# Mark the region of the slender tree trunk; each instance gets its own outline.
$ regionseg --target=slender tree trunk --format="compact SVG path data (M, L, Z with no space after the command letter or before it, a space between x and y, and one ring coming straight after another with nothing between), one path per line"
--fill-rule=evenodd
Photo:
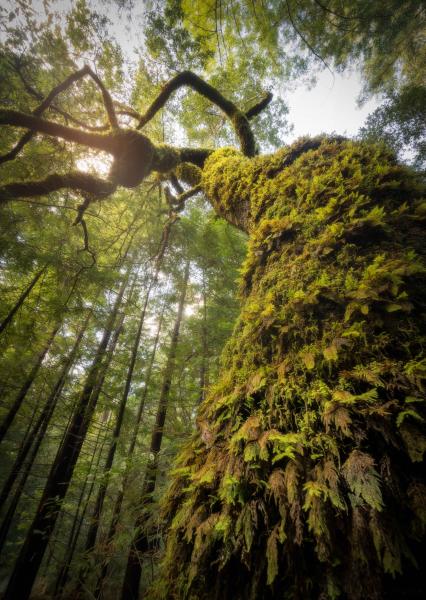
M148 549L148 538L146 529L147 521L147 506L151 500L155 489L158 467L158 457L161 447L168 402L172 379L175 367L175 361L181 323L183 314L190 267L189 261L186 265L183 283L180 296L178 310L172 334L168 357L164 373L162 386L157 411L156 420L152 434L148 462L141 494L142 500L141 512L135 525L136 533L129 552L122 593L122 600L137 600L139 595L142 562L142 556Z
M93 511L85 547L85 550L87 554L93 551L99 526L100 518L107 489L109 480L109 472L113 463L118 441L120 434L128 398L142 333L148 304L150 299L150 296L158 281L158 277L162 262L168 245L171 229L175 221L171 219L165 224L157 255L155 260L154 273L147 290L139 319L138 327L132 348L129 367L127 373L125 385L123 393L119 407L110 447L105 465L105 476L104 480L101 484Z
M149 290L148 290L139 320L138 328L136 334L132 348L129 367L127 373L124 391L119 406L114 428L112 435L112 439L104 468L104 472L105 476L100 486L91 519L84 552L89 553L94 549L100 518L109 480L109 472L113 463L118 441L121 431L132 379L144 323L149 296Z
M17 312L23 304L38 281L43 273L46 271L46 267L41 268L33 278L30 283L27 287L22 293L17 301L3 321L0 324L0 336L10 323Z
M64 588L67 582L70 569L79 536L85 517L93 490L104 448L106 440L106 436L101 444L97 457L94 473L92 473L96 456L96 452L93 453L85 479L81 489L76 511L66 545L66 552L64 560L56 581L53 597L57 599L61 597ZM96 441L96 446L98 445L102 431L100 427ZM87 495L86 490L88 486L90 475L92 479ZM83 502L85 495L87 499Z
M58 379L51 392L42 411L31 430L24 440L16 458L10 473L0 493L0 508L2 507L19 474L21 468L30 450L33 443L41 430L41 437L43 438L64 385L69 372L75 360L81 340L87 328L88 323L91 316L91 311L87 317L77 336L73 346L63 366Z
M205 277L205 273L203 269L202 284L203 316L201 328L201 352L200 375L200 391L198 401L199 405L204 400L208 383L208 372L209 368L208 363L208 340L207 317L207 294Z
M53 330L38 356L36 361L27 378L18 393L14 401L12 406L0 426L0 442L2 441L13 421L15 416L22 404L36 377L44 359L51 346L52 343L61 325L58 323Z
M89 490L82 514L79 520L74 522L74 524L78 523L76 531L71 537L67 547L69 548L66 559L58 577L55 588L55 596L61 593L68 580L69 570L79 535L89 504L95 482L94 476ZM123 329L125 315L124 311L120 317L109 345L104 363L100 369L97 382L93 390L91 398L92 403L97 404L101 392L112 360L115 352L118 341ZM134 292L136 282L136 278L132 284L128 301L130 302ZM101 454L99 455L99 459L96 466L97 471L105 442L105 439L102 444ZM84 496L83 492L87 484L85 483L80 497L79 506ZM80 583L76 593L76 596L80 591ZM92 465L96 452L94 452L91 463ZM96 438L95 447L97 446L99 437ZM101 431L99 430L98 437Z
M96 405L96 401L92 401L93 391L98 379L98 375L101 368L112 332L128 281L128 274L123 281L111 312L93 362L88 374L79 402L70 425L53 464L35 517L16 563L4 596L4 600L26 600L29 596L51 534L55 525L63 499L69 486L78 457Z
M157 330L149 363L145 377L145 384L139 405L136 420L127 454L125 472L122 484L115 501L113 513L106 541L107 547L110 547L115 537L125 491L129 482L131 469L131 461L136 444L147 395L150 385L151 377L163 321L165 308L164 304L161 312ZM101 573L98 579L94 593L95 598L100 598L102 594L103 584L107 575L108 570L109 560L105 558L102 565Z
M96 404L103 387L106 375L109 369L120 336L122 332L125 315L124 311L121 316L118 324L115 329L114 334L109 345L106 358L98 376L98 380L94 388L91 401ZM90 489L78 527L77 532L69 544L70 551L67 555L68 559L61 570L55 588L55 598L59 585L61 591L67 583L70 565L80 531L88 506L89 500L91 496L95 481L95 477L91 484ZM134 291L136 279L134 280L129 296L129 302L131 299ZM80 583L77 591L76 589L76 595L80 591ZM98 461L96 469L100 463ZM103 442L102 448L105 446Z

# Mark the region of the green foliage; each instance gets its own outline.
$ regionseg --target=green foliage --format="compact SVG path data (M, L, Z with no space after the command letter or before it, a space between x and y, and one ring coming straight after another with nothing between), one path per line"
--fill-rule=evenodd
M406 85L399 91L392 90L386 93L383 104L370 114L359 133L360 138L369 141L384 141L401 157L412 163L419 169L424 169L426 161L426 133L425 126L426 88L421 85Z

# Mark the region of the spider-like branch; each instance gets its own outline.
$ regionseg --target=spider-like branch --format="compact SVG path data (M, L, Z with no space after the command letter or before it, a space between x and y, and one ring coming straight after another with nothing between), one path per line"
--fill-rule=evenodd
M53 174L40 181L13 183L0 187L0 203L14 198L38 196L66 188L77 190L86 194L86 201L79 209L77 222L81 222L85 209L91 201L111 195L118 185L131 188L137 186L153 171L167 173L190 162L201 169L206 159L214 150L203 148L180 148L164 145L155 146L146 136L136 130L119 128L113 101L108 91L94 72L87 66L68 77L64 82L54 88L31 115L8 109L0 109L0 124L22 127L29 130L8 156L15 156L19 150L36 132L75 143L111 154L114 158L108 179L104 180L78 171L63 175ZM111 131L102 134L71 127L41 118L44 111L52 105L53 100L57 95L86 74L92 78L101 90L106 111L108 115ZM260 113L271 101L272 95L268 94L245 114L213 87L191 72L184 72L171 80L163 89L146 113L139 120L139 128L148 122L165 103L172 93L181 86L188 85L218 106L231 120L239 138L242 150L248 156L253 156L256 150L254 137L250 127L249 120ZM118 110L134 118L141 117L135 110L120 104ZM192 185L199 182L198 176Z
M54 99L62 92L69 88L75 82L87 75L93 79L101 91L105 108L107 112L110 125L113 129L118 128L118 123L112 99L107 89L97 75L86 65L81 69L72 74L53 89L33 112L33 117L40 117L52 104ZM36 131L30 128L21 138L12 150L6 154L0 157L0 163L13 160L24 146L28 143ZM32 90L33 94L37 94L36 90Z

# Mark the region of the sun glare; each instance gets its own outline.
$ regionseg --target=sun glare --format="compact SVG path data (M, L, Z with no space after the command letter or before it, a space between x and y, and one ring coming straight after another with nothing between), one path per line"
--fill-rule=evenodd
M108 175L112 161L112 157L108 155L103 153L104 154L91 154L76 160L76 165L78 169L84 172L89 173L96 175L100 177L105 177Z

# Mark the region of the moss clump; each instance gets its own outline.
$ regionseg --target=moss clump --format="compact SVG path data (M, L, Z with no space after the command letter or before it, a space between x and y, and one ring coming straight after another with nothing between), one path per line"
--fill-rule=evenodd
M420 597L422 584L419 570L425 524L425 495L423 455L426 445L424 429L425 264L424 206L417 177L380 147L339 140L304 140L271 156L248 158L229 148L210 155L203 170L203 188L217 212L250 234L248 254L241 275L242 311L223 356L223 375L200 408L199 431L181 453L175 478L163 506L170 524L161 590L157 587L157 597L203 599L330 598L372 599Z

